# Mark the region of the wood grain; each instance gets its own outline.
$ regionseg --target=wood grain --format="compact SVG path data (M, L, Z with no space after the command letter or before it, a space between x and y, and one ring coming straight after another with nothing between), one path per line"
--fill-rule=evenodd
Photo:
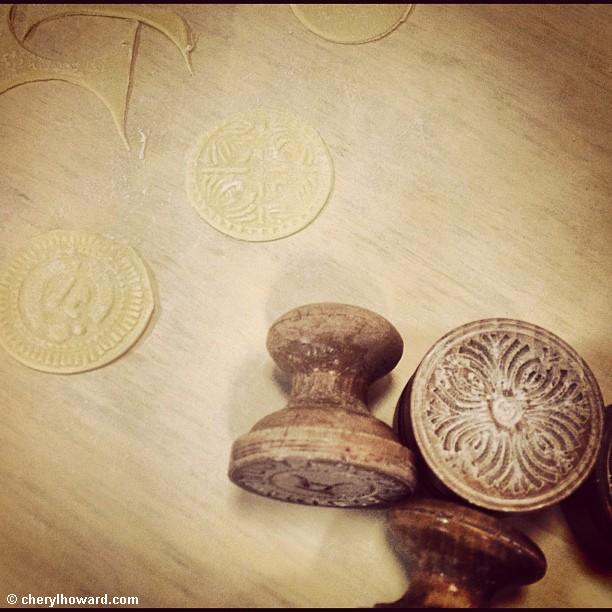
M404 355L392 375L375 385L370 402L376 417L390 423L399 393L429 347L448 330L471 320L499 316L529 321L552 331L574 347L590 366L608 403L612 394L612 353L610 349L612 190L612 10L607 6L416 5L404 25L378 42L356 46L334 45L305 30L286 5L177 5L197 36L191 77L178 50L159 32L143 27L138 48L126 123L132 152L125 152L104 106L89 92L62 82L25 85L0 96L0 262L31 237L59 227L113 235L134 247L150 265L161 303L147 333L131 351L106 368L70 377L33 372L0 352L0 403L3 421L0 450L1 602L8 593L136 595L147 606L364 606L401 597L408 582L384 536L384 512L308 508L267 500L241 491L226 478L231 442L260 418L285 404L287 383L262 349L268 328L279 315L301 304L322 301L351 303L371 309L393 322L405 340ZM200 134L226 116L257 106L288 110L319 130L334 160L335 184L327 206L313 223L298 234L273 243L255 244L232 240L201 221L185 192L185 163ZM610 582L586 565L557 506L548 511L508 520L525 530L544 551L550 566L543 581L497 601L510 606L611 606ZM92 57L120 41L127 23L115 19L76 17L40 25L30 44L54 58Z

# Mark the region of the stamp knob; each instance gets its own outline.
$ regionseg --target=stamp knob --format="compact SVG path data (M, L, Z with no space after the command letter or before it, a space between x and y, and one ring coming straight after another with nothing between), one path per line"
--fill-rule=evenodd
M384 318L371 311L351 305L331 303L319 303L299 307L281 316L272 326L267 337L267 348L278 366L291 375L291 392L287 407L260 420L249 433L238 438L232 446L228 476L236 485L257 494L290 502L322 506L361 507L385 504L406 496L412 492L416 482L412 452L400 444L391 428L369 414L367 403L368 385L393 369L403 354L403 342L397 330Z
M503 587L526 585L540 580L546 572L546 560L540 548L528 537L503 522L484 513L452 502L428 499L407 500L392 508L388 514L388 526L399 554L405 563L410 577L410 589L398 602L378 605L374 607L432 607L445 608L484 607L492 596Z

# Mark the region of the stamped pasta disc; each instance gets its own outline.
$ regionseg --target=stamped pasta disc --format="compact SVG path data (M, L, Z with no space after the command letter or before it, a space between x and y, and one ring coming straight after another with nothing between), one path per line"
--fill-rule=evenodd
M470 323L447 334L430 349L415 373L410 399L410 413L415 440L429 467L440 481L456 494L479 506L499 511L528 511L551 505L570 495L586 477L593 466L601 442L603 427L603 402L597 382L587 365L573 349L554 334L529 323L507 319L490 319Z
M316 131L288 113L268 110L257 110L231 116L212 129L201 139L193 161L188 165L187 188L195 208L206 221L218 230L235 238L250 241L267 241L285 237L298 231L311 222L322 209L329 195L333 180L333 169L331 159L324 143Z
M56 373L73 373L94 369L113 360L129 349L143 332L153 311L154 301L149 277L143 262L132 248L100 235L77 231L55 230L34 239L10 261L0 274L0 343L14 358L34 369Z
M413 4L291 4L291 8L298 19L311 31L324 39L334 42L348 44L355 44L364 43L380 39L396 29L407 17Z

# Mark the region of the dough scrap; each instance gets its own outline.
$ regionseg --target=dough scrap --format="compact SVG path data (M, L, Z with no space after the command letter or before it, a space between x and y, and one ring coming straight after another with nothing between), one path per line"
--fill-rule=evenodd
M55 230L35 238L10 260L0 273L0 345L14 358L33 369L54 373L72 373L90 370L109 363L127 351L144 332L154 308L154 299L148 272L142 260L131 247L103 236L81 231Z
M110 112L120 136L129 151L130 149L125 132L125 119L127 103L127 95L131 74L134 44L140 23L134 22L125 45L121 45L112 53L83 63L69 63L52 60L38 55L22 46L17 39L12 27L12 17L13 5L0 5L0 94L20 85L37 81L60 80L82 86L91 91L102 101Z
M171 40L181 53L187 65L189 72L193 74L190 57L190 53L194 46L190 30L185 20L175 13L152 6L139 5L105 4L69 4L65 5L49 4L30 5L24 19L25 30L24 41L35 28L42 23L65 16L82 15L110 17L132 19L136 20L158 30ZM31 10L34 6L36 10Z
M296 17L311 31L324 39L334 42L348 44L357 44L369 42L382 38L398 27L407 17L413 4L290 4Z
M248 241L270 241L293 234L308 225L319 213L327 201L333 182L333 167L331 158L325 144L317 132L289 113L260 109L230 116L207 132L200 141L193 159L187 166L187 188L194 206L203 219L218 230L235 238Z

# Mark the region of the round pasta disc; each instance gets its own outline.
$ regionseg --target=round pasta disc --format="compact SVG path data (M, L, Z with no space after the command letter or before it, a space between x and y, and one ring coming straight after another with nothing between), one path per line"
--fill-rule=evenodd
M325 39L333 42L347 44L360 44L380 39L394 30L406 19L413 4L291 4L291 8L298 19L312 32Z
M289 113L259 109L229 117L208 131L200 140L193 159L187 166L187 188L193 204L200 216L216 229L235 238L248 241L267 241L282 238L298 231L310 223L319 213L327 201L333 182L333 168L330 156L324 142L316 131Z
M55 373L73 373L94 369L110 362L128 350L144 331L153 311L154 301L149 275L143 262L133 249L119 242L100 235L80 231L56 230L34 238L0 271L0 345L17 360L34 369Z

